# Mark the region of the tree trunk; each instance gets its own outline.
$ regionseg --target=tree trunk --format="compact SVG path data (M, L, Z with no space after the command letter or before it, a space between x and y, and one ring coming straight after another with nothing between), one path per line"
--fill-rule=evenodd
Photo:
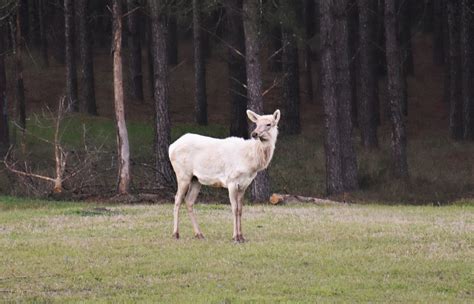
M473 44L474 42L473 37L474 33L473 28L473 21L472 12L474 8L474 1L470 0L462 0L461 34L461 47L462 51L461 55L462 61L461 65L462 67L462 96L463 110L462 108L463 116L463 138L466 140L474 140L474 71L473 59L474 53Z
M379 0L381 1L377 1L377 7L375 12L377 17L376 20L377 27L376 28L376 40L377 50L376 54L377 62L377 72L378 76L385 76L387 72L387 67L386 56L384 48L386 44L385 30L384 13L384 0Z
M388 90L388 96L390 103L390 115L392 123L392 147L393 169L395 176L402 178L408 178L407 150L406 146L407 142L406 137L405 124L402 112L402 97L404 93L402 83L403 79L400 51L400 46L397 39L397 34L396 11L395 0L385 0L385 25L386 47L387 72Z
M206 79L206 66L204 50L202 23L201 2L200 0L193 0L193 37L194 59L194 67L195 99L195 118L197 123L201 125L207 125L208 121L207 108Z
M448 18L447 7L447 1L443 1L443 28L442 26L443 33L443 37L444 55L445 53L444 62L444 92L443 101L447 106L449 108L450 93L451 91L450 85L451 81L450 79L451 75L450 70L450 59L449 55L450 43Z
M336 95L338 107L338 120L339 136L341 151L341 162L344 191L352 191L358 188L357 173L357 160L353 140L352 108L353 92L351 79L349 51L348 6L348 0L334 0L334 10L335 14L334 25L332 35L338 37L335 41L334 46L334 50L336 61Z
M122 52L122 5L121 0L113 0L113 65L114 87L114 97L115 115L117 127L118 169L118 194L127 194L130 189L130 155L128 133L125 118L123 83Z
M44 0L37 0L39 1L38 6L38 16L40 35L40 51L43 63L45 67L49 67L48 48L48 44L45 25L45 7L46 5Z
M314 34L314 21L315 17L314 10L314 0L304 0L303 12L304 16L304 33L305 37L304 50L304 58L305 84L307 96L307 100L310 104L314 102L313 86L312 69L312 55L310 42Z
M273 25L271 31L270 35L271 45L270 64L271 70L274 72L281 72L282 70L282 33L280 24L276 24L278 25Z
M259 32L260 18L259 14L261 10L259 2L252 0L244 0L243 5L243 22L245 34L246 64L248 88L247 86L248 108L256 113L263 114L262 80L262 71L260 59L260 53L261 49ZM269 171L265 170L258 173L255 179L251 185L251 193L252 201L257 202L266 202L270 196L270 182L268 172ZM253 125L249 124L249 133L253 130Z
M400 23L399 25L400 31L400 36L402 51L402 55L404 70L405 75L414 75L414 67L412 47L411 36L411 16L414 9L413 5L411 1L403 0L397 0L399 5L398 12L397 16Z
M282 70L284 74L282 87L283 91L283 117L285 117L282 126L282 131L287 134L299 134L301 131L300 117L299 74L299 66L297 42L295 33L292 24L287 22L282 24L282 42L283 46L282 55ZM281 10L290 16L294 16L296 19L296 5L292 2L282 2Z
M142 61L142 51L139 27L139 23L140 11L137 9L140 7L140 3L136 0L127 0L129 14L127 19L129 38L129 63L131 79L131 91L133 98L143 101L144 99L143 84Z
M169 111L168 81L169 77L168 72L166 31L167 31L166 17L163 12L163 1L157 0L149 1L151 22L152 46L151 50L153 59L154 83L155 126L155 138L154 149L156 160L155 166L156 170L156 179L158 184L162 186L169 186L174 185L174 175L168 155L168 150L171 140L171 135Z
M453 139L457 140L461 139L463 135L462 114L462 72L461 61L460 38L460 8L459 3L449 1L447 4L448 26L449 38L449 49L448 53L449 63L449 93L450 115L449 125L450 135Z
M48 26L48 29L51 41L55 42L51 44L51 53L53 57L57 62L61 64L65 64L65 22L63 6L63 0L55 0L52 5L52 23L54 24Z
M75 51L75 43L74 14L74 2L71 0L64 0L65 28L65 42L66 64L66 94L68 102L68 106L70 110L74 111L78 111L78 96L76 64Z
M6 77L5 54L6 49L7 51L6 41L7 43L6 37L7 29L6 25L0 25L0 152L2 156L5 154L9 147L10 142L9 139L8 111L7 98L7 81Z
M20 30L22 34L22 38L24 42L25 43L30 41L30 31L29 33L30 27L30 23L29 4L29 0L17 0L19 7L20 12L21 26Z
M339 138L338 122L338 105L336 91L336 60L334 52L335 42L335 38L332 31L334 26L334 19L331 12L332 8L332 0L319 0L320 22L320 64L321 90L325 119L325 147L326 169L326 181L327 193L330 195L344 192L344 187L342 173L341 146Z
M357 103L357 92L358 88L357 69L359 59L358 32L358 21L358 13L357 0L349 0L347 10L347 14L348 37L348 56L350 71L351 100L351 114L352 124L354 127L358 127L357 110L358 110Z
M226 12L226 19L227 23L226 33L226 37L228 48L228 57L229 83L231 102L231 110L230 135L239 137L248 138L247 118L246 113L247 106L246 87L245 45L242 16L242 0L225 0L224 5Z
M445 49L443 41L443 28L444 20L443 22L444 17L443 0L433 0L433 56L433 60L436 65L442 65L445 61L445 55L444 51Z
M378 83L375 71L375 51L372 40L375 35L375 21L372 15L373 3L371 0L358 0L359 16L359 53L358 70L359 74L358 79L359 84L358 97L358 108L359 126L361 133L362 144L364 148L372 149L378 147L376 109L376 105L378 102Z
M89 0L84 0L76 2L77 7L76 7L78 18L79 27L78 34L80 64L79 67L79 78L81 85L79 96L80 112L87 113L93 115L97 115L96 101L95 97L94 78L92 43L90 35L89 18Z
M21 10L21 2L19 2L16 13L15 20L11 22L12 48L15 60L16 89L16 119L18 120L18 124L22 130L26 130L26 108L25 93L23 77L23 66L22 55L24 40L21 30L22 29Z
M177 19L173 12L168 17L168 25L167 40L168 38L167 47L167 52L168 64L169 64L173 66L177 64L178 64L178 30Z

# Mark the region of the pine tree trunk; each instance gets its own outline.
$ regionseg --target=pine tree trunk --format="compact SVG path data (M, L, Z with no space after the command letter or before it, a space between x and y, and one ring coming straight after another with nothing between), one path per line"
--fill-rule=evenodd
M349 52L348 5L348 0L334 0L334 10L335 14L334 25L332 35L338 37L335 40L334 49L336 64L336 95L338 107L338 121L339 135L341 154L341 162L344 191L351 191L358 188L357 173L357 160L353 141L352 108L353 92L351 78Z
M51 4L52 8L52 25L49 25L48 28L50 38L54 43L51 44L51 53L53 57L56 61L62 65L65 64L65 22L63 4L63 0L56 0Z
M153 59L154 83L155 126L155 134L154 151L156 159L155 165L156 173L156 178L158 185L165 186L170 186L174 185L174 175L168 155L168 150L171 140L171 134L169 110L168 78L167 45L166 32L167 30L166 17L163 12L163 1L157 0L149 1L151 22L152 46L151 50Z
M45 25L45 0L37 0L39 1L38 6L38 16L40 35L40 51L43 63L45 67L49 67L48 48L48 44Z
M207 108L206 79L206 69L204 49L202 24L201 1L199 0L193 0L193 38L194 58L195 104L195 118L197 123L201 125L207 125L208 121Z
M76 2L76 10L78 17L78 23L79 31L78 29L79 57L79 79L81 84L81 88L79 94L79 107L81 112L93 115L97 115L96 101L95 97L94 78L93 57L91 36L89 22L89 6L90 0L84 0Z
M442 65L445 61L445 56L444 49L445 49L443 41L443 26L444 22L443 21L444 17L443 10L443 0L433 0L433 56L433 60L436 65Z
M358 88L357 69L359 58L359 48L358 44L359 40L358 35L358 21L358 13L357 0L349 0L347 9L348 17L347 23L349 36L348 41L349 62L350 70L351 99L351 117L353 126L356 127L358 126L358 120L357 93Z
M176 16L172 15L168 15L168 30L167 37L168 41L167 46L167 50L168 64L172 65L173 66L177 64L178 64L178 29L177 20Z
M16 119L18 120L18 124L22 130L26 130L26 105L24 84L23 77L23 64L22 55L24 40L21 29L22 29L21 8L20 1L16 11L15 21L11 23L12 27L11 29L12 37L11 39L12 43L12 49L14 54L15 62L16 88Z
M310 41L314 34L314 18L315 20L314 11L314 0L304 0L303 12L304 16L304 33L305 37L304 52L304 70L305 84L307 96L307 100L310 104L314 102L313 86L312 67L312 54L311 50Z
M271 46L270 51L271 49L270 67L273 72L281 72L282 70L282 34L281 27L279 24L273 26L270 34Z
M229 83L231 103L231 110L230 135L238 137L248 138L248 134L246 110L247 109L246 84L245 49L245 41L243 29L242 12L242 0L225 0L224 5L226 12L226 37L228 48L228 57Z
M399 22L401 46L402 48L402 55L404 70L405 75L414 75L414 67L411 36L411 15L414 8L411 1L403 0L397 0L399 5L398 6L398 14L397 14Z
M117 127L118 169L118 194L127 194L130 189L130 155L128 133L125 118L124 96L123 89L123 78L122 55L122 5L121 0L113 0L113 65L114 87L114 97L115 115Z
M261 38L259 34L259 28L260 20L259 13L261 9L259 2L252 0L243 0L243 20L245 36L246 59L247 81L248 85L247 89L248 103L248 108L256 113L263 114L262 80L262 71L260 57L261 46L260 44ZM252 201L257 202L267 202L270 196L270 182L268 172L269 171L265 170L258 173L255 179L251 185L251 193ZM249 128L249 133L252 131L254 126L250 123Z
M129 35L129 63L131 79L131 92L133 97L143 102L144 98L143 85L142 60L142 51L140 35L139 28L139 23L140 11L138 10L140 3L136 0L127 0L129 14L127 18L128 31Z
M9 138L8 110L7 99L7 82L6 75L5 56L5 52L7 49L6 43L7 43L6 37L7 29L6 25L0 25L0 155L4 155L7 151L10 143Z
M371 6L372 0L358 0L359 16L359 53L358 70L359 74L358 79L359 83L358 98L358 108L359 125L361 133L362 144L364 148L372 149L378 147L376 112L376 105L378 102L378 83L375 71L375 50L371 39L375 36L374 19L372 15L373 4Z
M334 19L331 12L332 6L332 0L319 0L320 24L320 63L321 91L325 117L325 147L326 169L326 182L327 192L329 195L344 192L344 187L342 173L341 146L339 137L338 102L336 92L336 85L337 81L336 74L336 58L333 50L335 46L335 38L332 31L334 26Z
M462 0L461 34L461 46L462 54L461 52L462 62L461 64L462 68L462 94L463 110L462 108L463 116L463 138L466 140L474 140L474 65L473 63L474 49L473 45L474 41L473 37L474 33L473 28L473 18L472 14L474 7L474 1L470 0Z
M385 0L377 1L377 6L375 12L377 17L376 20L376 45L378 46L376 54L377 62L376 60L377 66L377 72L378 76L385 76L387 72L387 67L386 56L384 48L386 44L385 30L384 13L385 7L384 9L384 4Z
M443 31L444 33L445 17L445 9L444 0L433 0L433 49L434 63L438 65L443 65L445 62L445 56L446 58L445 51L446 47L444 45L444 36Z
M75 52L75 43L74 10L74 0L64 0L65 29L65 42L66 64L66 95L68 102L68 107L73 111L78 111L78 96L76 63Z
M282 124L282 131L287 134L299 134L301 131L300 117L299 74L299 64L297 43L296 36L292 28L289 24L282 24L282 42L283 46L282 57L282 70L284 74L282 87L283 91L283 117L285 117ZM287 14L296 16L296 10L295 3L286 2L282 2L282 10L286 12Z
M391 138L393 166L394 175L400 178L408 178L407 150L406 146L407 144L405 125L402 110L403 87L402 82L403 81L400 51L400 46L397 37L396 7L395 0L385 0L385 27L386 49L388 92L388 96L390 103L390 114L392 125L392 133Z
M449 63L449 93L450 115L449 125L450 135L453 139L457 140L461 139L463 135L462 116L462 72L461 61L460 38L460 7L459 3L449 1L447 4L448 25L449 39L449 49L448 53Z

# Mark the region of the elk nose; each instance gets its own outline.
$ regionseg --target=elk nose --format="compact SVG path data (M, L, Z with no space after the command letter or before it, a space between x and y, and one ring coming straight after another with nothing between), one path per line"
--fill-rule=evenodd
M258 136L257 132L252 132L251 135L253 139L254 137L254 139L258 137Z

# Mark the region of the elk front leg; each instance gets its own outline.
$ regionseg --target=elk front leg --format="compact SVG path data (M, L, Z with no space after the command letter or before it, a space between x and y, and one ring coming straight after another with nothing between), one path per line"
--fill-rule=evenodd
M229 196L229 197L232 209L233 217L233 240L237 242L238 242L237 218L238 204L238 190L236 185L232 184L228 186Z
M243 200L245 192L245 190L239 190L237 194L237 242L245 242L245 240L243 236L241 224L241 220L243 208Z

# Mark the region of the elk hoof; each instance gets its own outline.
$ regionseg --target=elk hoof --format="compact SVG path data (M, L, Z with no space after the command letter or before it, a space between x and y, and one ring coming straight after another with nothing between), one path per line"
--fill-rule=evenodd
M202 240L205 239L202 233L199 233L195 235L195 238L198 239Z
M179 239L179 233L177 232L175 233L173 233L172 237L177 240Z
M244 243L245 241L244 237L242 236L244 235L238 235L235 237L233 237L234 242L237 243Z

